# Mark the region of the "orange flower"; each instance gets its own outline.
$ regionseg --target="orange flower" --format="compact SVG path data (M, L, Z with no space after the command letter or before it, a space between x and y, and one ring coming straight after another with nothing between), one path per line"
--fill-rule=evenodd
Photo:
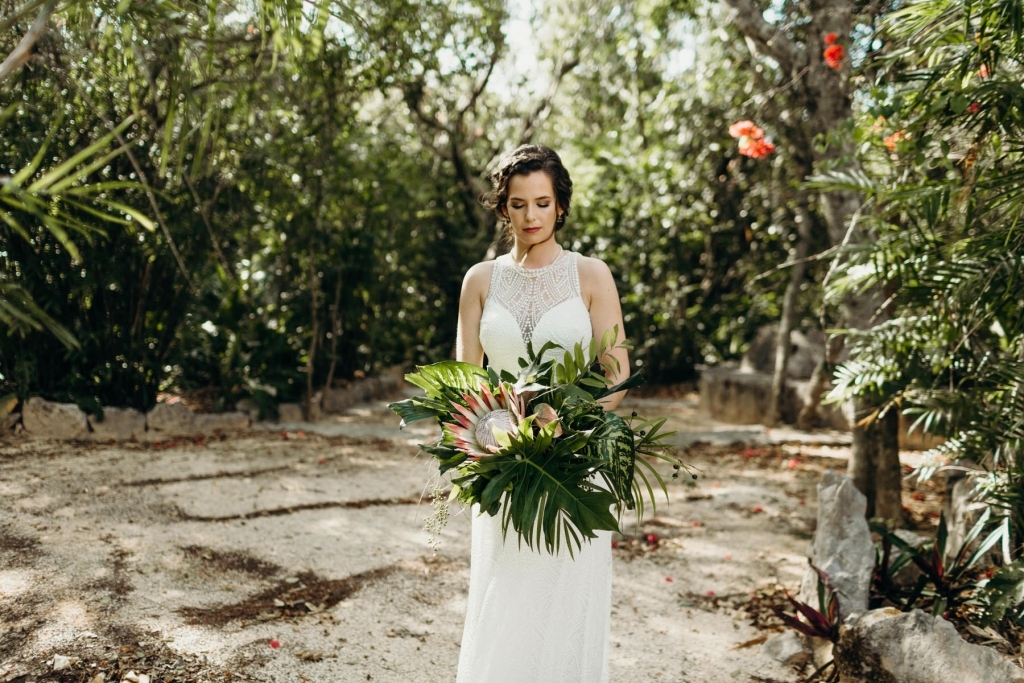
M837 34L834 32L830 32L825 35L824 40L825 45L831 45L837 42Z
M838 44L831 44L823 51L823 56L827 64L830 68L837 69L841 68L845 53L843 47Z
M741 138L745 137L753 139L759 139L763 138L764 134L763 130L758 127L752 121L744 120L731 125L729 129L729 134L735 138Z
M775 148L774 144L759 138L742 137L739 141L739 150L740 154L753 158L760 159L767 157Z
M895 153L898 141L908 139L905 130L899 130L884 139L884 143L886 147L891 153Z

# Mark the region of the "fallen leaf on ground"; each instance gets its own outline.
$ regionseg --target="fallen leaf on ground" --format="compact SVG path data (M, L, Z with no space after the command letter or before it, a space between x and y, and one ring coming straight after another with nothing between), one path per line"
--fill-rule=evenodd
M729 649L734 650L744 649L747 648L764 643L768 637L767 635L762 635L753 639L746 641L735 646Z

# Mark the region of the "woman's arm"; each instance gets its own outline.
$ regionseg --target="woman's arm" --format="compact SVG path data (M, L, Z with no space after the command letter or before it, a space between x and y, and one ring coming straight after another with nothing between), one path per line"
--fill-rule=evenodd
M479 340L480 321L493 267L493 262L483 262L475 265L467 271L461 291L459 308L456 345L456 360L479 365L483 363L484 353Z
M625 334L619 297L613 276L607 265L599 259L586 258L580 260L580 281L583 297L589 308L593 333L599 339L609 330L617 325L618 333L615 342L616 346L625 339ZM605 374L615 385L624 381L630 376L629 359L625 348L616 348L602 356L601 361L612 366L611 370ZM621 391L603 398L600 402L606 410L613 410L620 402L627 392ZM618 362L618 370L616 373L613 358Z

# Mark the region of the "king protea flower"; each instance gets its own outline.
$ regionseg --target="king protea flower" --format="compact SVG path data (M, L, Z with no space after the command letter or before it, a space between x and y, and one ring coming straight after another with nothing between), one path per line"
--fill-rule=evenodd
M467 406L452 402L455 410L452 414L458 424L445 423L445 427L455 436L455 448L475 459L497 452L500 448L494 433L495 428L511 433L515 428L515 415L507 408L515 402L503 387L497 398L486 385L481 385L478 393L470 392L462 394Z

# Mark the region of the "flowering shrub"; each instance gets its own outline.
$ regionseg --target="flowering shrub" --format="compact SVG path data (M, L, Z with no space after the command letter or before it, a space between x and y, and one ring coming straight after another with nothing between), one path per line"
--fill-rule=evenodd
M744 120L733 124L729 129L730 136L738 138L738 147L740 154L753 158L766 158L775 148L774 144L764 139L764 131L750 120Z
M842 46L838 44L832 44L827 46L822 54L826 63L830 68L837 69L841 68L843 60L845 56L845 52Z
M884 144L891 153L895 153L897 148L897 143L908 138L908 136L905 130L900 130L884 138Z

